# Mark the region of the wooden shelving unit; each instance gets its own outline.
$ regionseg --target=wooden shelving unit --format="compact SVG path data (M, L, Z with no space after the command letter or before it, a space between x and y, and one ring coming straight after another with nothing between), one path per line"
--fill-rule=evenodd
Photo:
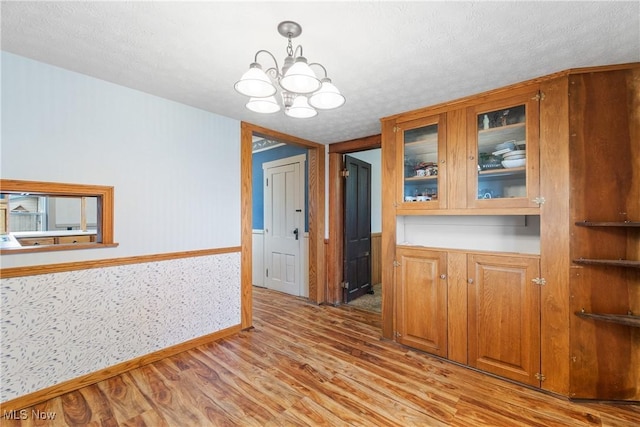
M581 258L573 260L574 264L586 265L595 265L610 266L632 268L640 268L640 261L635 260L615 259L596 259ZM587 227L601 227L624 228L633 228L640 227L640 221L622 221L618 222L614 221L590 221L587 220L583 221L574 222L576 226Z

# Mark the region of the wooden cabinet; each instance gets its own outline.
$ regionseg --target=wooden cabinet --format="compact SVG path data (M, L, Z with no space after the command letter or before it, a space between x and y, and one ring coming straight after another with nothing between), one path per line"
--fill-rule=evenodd
M539 219L539 274L535 275L535 257L500 254L497 260L485 258L488 254L473 255L458 244L457 250L443 249L439 238L437 251L446 252L447 297L446 346L449 359L572 398L640 401L640 266L640 114L640 64L634 63L563 71L499 89L382 119L383 263L396 259L406 246L398 246L403 217L419 215L536 215ZM408 176L404 158L410 143L397 132L429 125L439 123L437 202L404 202ZM383 270L383 298L396 312L384 308L383 335L392 339L396 324L408 325L412 320L406 302L406 273L397 268L394 275ZM510 141L524 152L525 165L503 168L496 166L501 149L497 145ZM421 333L432 348L440 349L444 340L430 333ZM412 239L410 243L429 246L429 236ZM528 277L545 279L545 285L534 285ZM421 309L417 302L412 311L418 313ZM433 298L423 304L434 304Z
M539 257L534 255L507 254L436 250L427 248L402 246L397 248L396 288L397 292L397 339L400 343L507 378L539 387L541 378L540 367L540 296ZM466 288L460 287L458 283L466 283Z
M399 264L397 270L397 339L400 343L432 353L443 357L447 357L447 309L446 252L413 248L399 248L397 252L397 260Z
M55 238L51 237L35 237L31 238L19 238L18 241L22 246L32 246L47 245L51 245L55 244Z
M540 386L540 292L539 257L491 255L485 254L468 254L468 307L469 323L468 338L469 365L500 376L535 386Z
M96 234L84 234L82 235L72 235L52 236L22 237L17 239L21 246L32 246L62 244L75 244L96 242Z
M493 100L467 108L468 119L467 142L467 208L497 208L538 207L539 187L539 90L535 87L528 92L514 97Z
M444 115L435 115L419 119L398 123L395 129L397 145L399 150L397 160L396 169L399 173L396 195L397 204L404 209L415 210L425 209L429 210L446 208L446 180L447 176L446 159L446 123Z
M93 240L91 235L73 235L71 236L61 236L56 238L56 243L59 244L68 244L85 243L89 243Z
M382 120L392 124L394 130L393 141L383 141L383 145L394 143L396 180L394 196L397 214L416 214L469 213L470 209L500 214L512 214L513 208L526 209L522 214L539 214L539 104L540 100L539 85L532 84L516 90L513 94L497 93L458 104L441 106L419 113L414 112Z

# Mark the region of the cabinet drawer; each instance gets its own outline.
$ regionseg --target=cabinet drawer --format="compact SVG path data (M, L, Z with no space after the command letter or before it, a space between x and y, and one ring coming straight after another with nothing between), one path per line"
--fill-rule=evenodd
M61 236L56 238L58 244L64 244L83 243L87 243L91 242L91 236L89 235L79 235L75 236Z
M55 244L55 239L52 237L40 237L38 238L22 238L18 239L19 243L23 246L49 245Z

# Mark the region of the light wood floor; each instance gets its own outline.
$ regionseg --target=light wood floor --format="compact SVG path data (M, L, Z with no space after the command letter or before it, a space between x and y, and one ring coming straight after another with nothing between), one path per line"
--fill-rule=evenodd
M460 367L380 338L379 316L349 308L312 305L301 299L256 287L254 302L254 329L189 351L51 400L27 410L28 419L24 421L1 420L3 426L200 426L287 426L292 425L375 426L640 426L640 407L631 405L579 404L522 387ZM53 423L32 419L32 410L56 414Z

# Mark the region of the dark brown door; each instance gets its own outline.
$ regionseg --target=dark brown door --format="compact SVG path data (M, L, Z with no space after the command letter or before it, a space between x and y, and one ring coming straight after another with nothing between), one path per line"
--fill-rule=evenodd
M349 156L345 156L345 168L348 174L345 178L344 243L344 257L343 270L344 284L343 301L347 303L366 293L373 293L373 288L371 282L371 164Z

